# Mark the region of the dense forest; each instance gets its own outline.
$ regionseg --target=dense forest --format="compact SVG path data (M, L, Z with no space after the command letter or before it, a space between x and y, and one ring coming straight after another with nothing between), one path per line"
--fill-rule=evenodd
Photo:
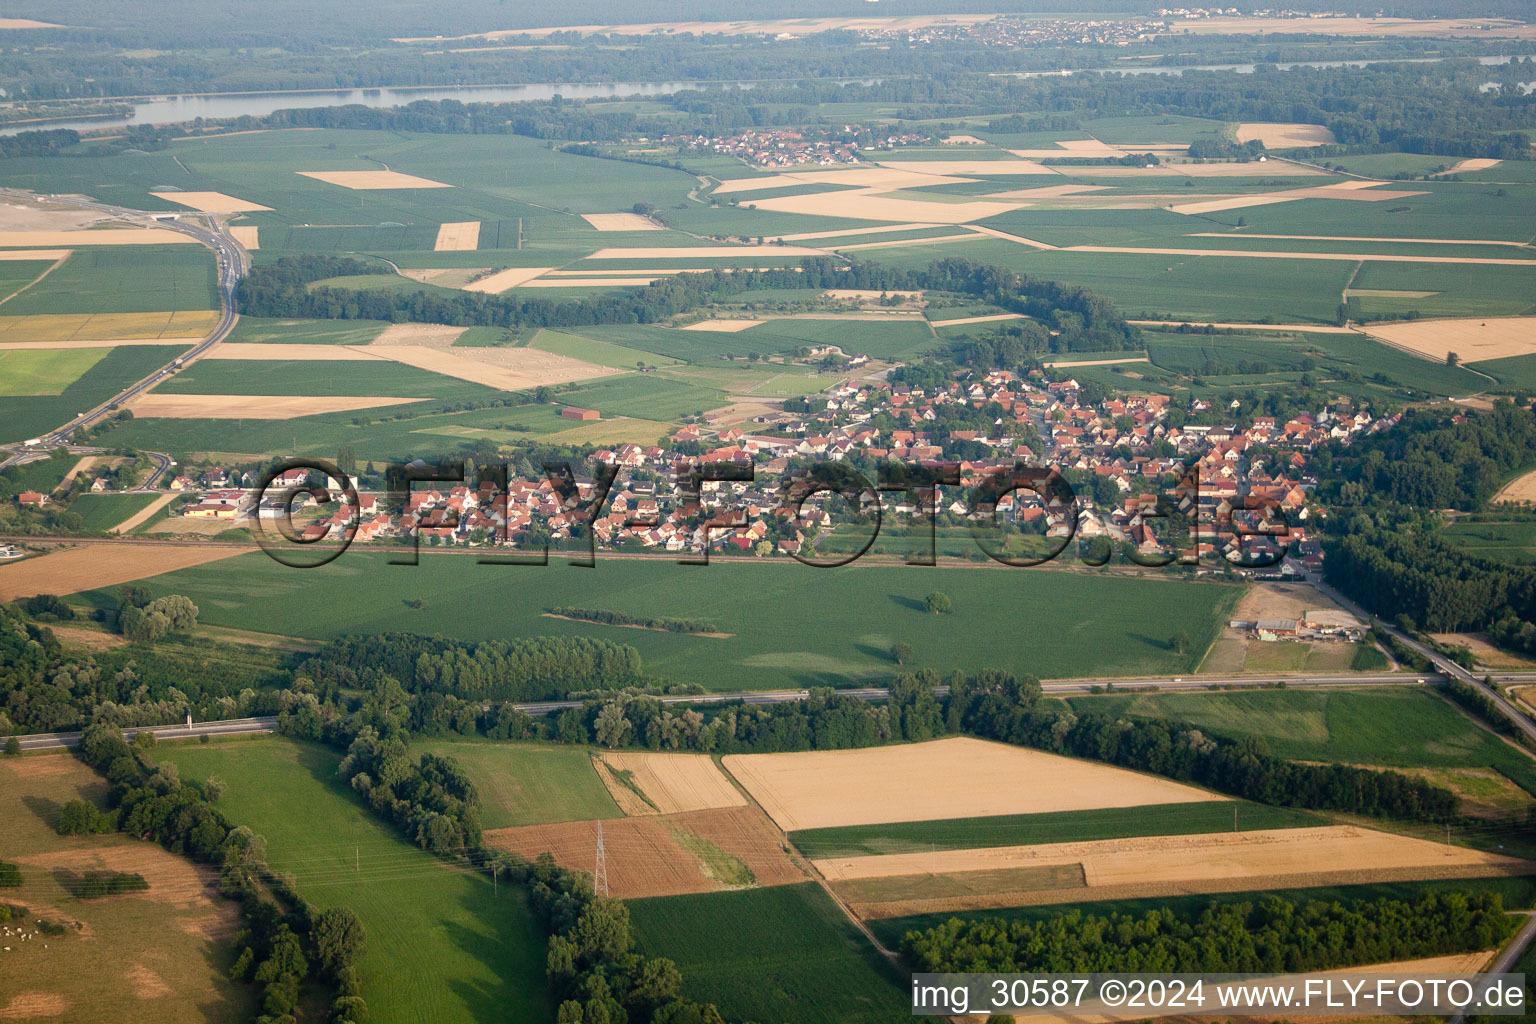
M827 258L806 259L797 268L680 274L618 295L600 295L565 301L465 292L445 293L342 289L318 283L337 276L381 272L377 263L319 255L301 255L254 267L241 282L237 301L245 315L282 318L361 319L507 327L555 327L602 324L638 324L655 323L752 290L792 288L846 288L882 291L933 290L972 295L981 302L1032 317L1060 332L1051 342L1053 350L1119 350L1133 347L1138 332L1122 318L1108 298L1086 289L961 259L941 259L920 270L903 270L860 261L847 263Z
M1324 494L1334 501L1336 512L1325 535L1327 580L1375 613L1430 632L1490 630L1495 642L1520 650L1536 650L1536 567L1481 557L1460 550L1440 536L1443 509L1474 510L1483 507L1507 478L1531 464L1536 447L1536 410L1502 401L1485 413L1410 409L1394 428L1319 455Z
M1214 904L1196 914L1156 908L1138 916L1115 913L1103 916L1075 909L1043 921L956 918L921 933L907 933L901 953L910 970L924 972L1067 973L1308 972L1485 950L1499 946L1515 929L1496 892L1427 892L1413 900L1388 899L1329 902L1266 895L1254 903Z

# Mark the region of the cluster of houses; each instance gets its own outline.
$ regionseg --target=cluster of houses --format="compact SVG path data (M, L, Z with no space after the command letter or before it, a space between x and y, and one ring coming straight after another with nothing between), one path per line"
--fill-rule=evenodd
M859 163L862 149L887 149L930 143L930 136L909 132L874 136L866 126L847 124L836 128L819 129L773 128L748 130L729 136L711 136L700 133L666 135L659 140L664 144L734 156L753 166L766 167L827 166Z
M1254 620L1232 620L1227 624L1231 628L1251 633L1259 640L1269 642L1284 640L1342 640L1350 642L1360 642L1368 631L1368 627L1353 615L1338 609L1311 609L1303 612L1299 618L1261 618Z
M959 40L986 45L1016 47L1035 45L1067 45L1076 44L1125 45L1154 36L1165 27L1163 21L1140 18L1030 18L1014 16L1002 16L983 21L963 24L941 23L913 27L902 25L890 28L870 26L860 30L861 37L871 42L913 45Z
M875 378L845 379L813 399L807 412L773 411L736 426L688 423L660 445L625 444L593 452L592 461L615 467L617 476L594 516L595 482L578 475L571 488L544 479L513 479L505 489L487 480L419 484L401 507L376 494L361 494L359 508L336 503L314 506L302 524L307 539L343 535L355 522L357 543L417 537L429 545L539 544L593 535L601 546L671 552L721 551L790 556L843 522L841 497L820 491L795 511L781 497L786 476L820 461L844 461L867 471L885 461L912 466L958 464L963 486L887 492L880 498L886 525L935 514L957 521L989 520L1024 533L1063 536L1073 533L1082 540L1103 537L1147 555L1162 553L1212 565L1223 557L1240 566L1274 562L1282 575L1320 571L1324 554L1312 528L1314 479L1306 454L1321 445L1385 428L1395 422L1352 409L1325 409L1284 420L1260 416L1243 426L1178 421L1169 395L1116 396L1091 403L1075 378L1051 380L1039 370L1023 377L1002 370L925 389ZM971 508L964 503L965 485L1021 464L1058 470L1075 485L1076 505L1024 489L1005 493L991 506ZM283 503L272 497L257 506L247 490L211 489L183 514L232 519L285 515ZM742 469L752 466L753 480L706 481L690 491L691 470ZM990 426L955 429L952 405L988 409L995 415ZM1182 418L1212 420L1219 411L1197 399ZM1189 528L1176 537L1168 527L1170 514Z

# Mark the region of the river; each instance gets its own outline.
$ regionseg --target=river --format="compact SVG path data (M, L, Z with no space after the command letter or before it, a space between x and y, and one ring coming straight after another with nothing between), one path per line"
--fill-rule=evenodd
M282 109L305 109L356 104L377 108L402 106L418 100L458 100L464 102L513 102L546 101L557 95L574 99L602 99L630 96L648 97L709 88L752 88L756 83L749 81L676 81L668 82L582 83L544 83L517 85L361 88L357 89L173 95L150 98L137 103L131 116L49 120L0 127L0 135L51 128L83 129L182 123L200 118L219 119L246 116L262 117ZM1154 66L1125 66L1088 69L999 73L1021 78L1099 72L1179 75L1187 71L1223 70L1252 74L1258 65L1249 63L1182 67ZM1362 66L1371 63L1428 62L1442 58L1405 58L1396 60L1314 61L1277 64L1282 68ZM1479 63L1492 66L1510 62L1510 56L1477 57ZM838 79L842 83L872 83L877 79Z

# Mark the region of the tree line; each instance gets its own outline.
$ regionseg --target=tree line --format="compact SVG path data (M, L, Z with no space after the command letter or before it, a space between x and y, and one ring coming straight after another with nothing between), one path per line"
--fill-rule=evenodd
M721 632L715 623L703 620L680 618L639 616L619 611L570 607L556 607L550 609L550 614L567 618L608 625L633 626L679 633L716 633Z
M902 958L915 972L1079 973L1105 972L1170 973L1295 973L1481 951L1499 946L1515 929L1498 893L1487 891L1426 892L1416 898L1334 901L1290 899L1270 893L1253 902L1213 903L1197 913L1159 907L1138 915L1116 913L1101 915L1074 909L1046 920L954 919L926 930L909 932L902 942Z
M107 800L116 828L132 837L160 843L167 851L218 868L220 893L239 904L245 927L233 937L238 956L229 974L236 980L250 980L263 986L259 1021L268 1024L292 1023L305 983L322 985L331 990L332 1023L364 1024L368 1012L360 995L355 963L363 948L363 930L351 912L339 907L319 913L265 863L265 840L244 826L235 826L211 804L205 792L181 782L175 764L155 765L143 751L128 744L115 726L94 723L85 729L76 755L110 782Z
M240 283L239 307L246 315L279 318L358 319L494 326L506 328L653 323L755 290L797 288L837 288L888 291L932 290L959 293L1036 320L1064 334L1062 345L1075 349L1128 348L1138 335L1107 298L1088 289L957 258L939 259L923 269L899 269L861 261L848 263L828 258L806 259L796 268L681 274L620 294L565 300L459 292L451 294L349 289L315 285L328 279L362 272L381 273L377 264L316 254L301 254L254 267Z

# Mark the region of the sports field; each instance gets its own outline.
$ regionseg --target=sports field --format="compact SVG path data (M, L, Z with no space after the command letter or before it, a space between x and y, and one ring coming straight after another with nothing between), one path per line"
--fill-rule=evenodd
M544 939L518 888L504 885L493 895L491 880L445 863L395 836L335 774L340 755L319 746L272 737L208 745L163 745L155 751L155 760L177 764L184 780L199 782L215 774L229 785L218 806L222 812L266 838L269 863L275 870L292 874L299 892L319 909L340 905L353 910L364 924L368 943L358 971L373 1021L473 1024L488 1019L548 1020L551 1015L544 987Z
M890 1024L911 1015L903 977L870 946L815 883L741 891L637 900L629 902L631 920L642 954L672 958L684 977L684 993L692 998L715 1003L728 1019L784 1020L805 1024Z
M1236 587L1152 578L1101 577L1044 571L857 565L829 572L795 564L717 561L706 569L681 567L669 560L610 559L590 571L478 565L474 558L423 551L419 567L388 566L386 553L354 549L320 570L302 571L280 566L262 553L177 572L146 584L158 593L186 593L203 611L202 622L314 638L395 630L477 639L518 635L598 635L638 648L648 672L717 689L781 689L787 686L832 685L888 677L894 670L887 651L900 639L914 647L912 665L968 670L993 667L1050 677L1189 672L1214 636L1239 593ZM602 607L638 614L709 618L733 636L715 639L547 619L543 612L557 606ZM955 611L946 617L924 611L923 596L936 588L953 596ZM1183 629L1193 642L1181 656L1161 639Z

